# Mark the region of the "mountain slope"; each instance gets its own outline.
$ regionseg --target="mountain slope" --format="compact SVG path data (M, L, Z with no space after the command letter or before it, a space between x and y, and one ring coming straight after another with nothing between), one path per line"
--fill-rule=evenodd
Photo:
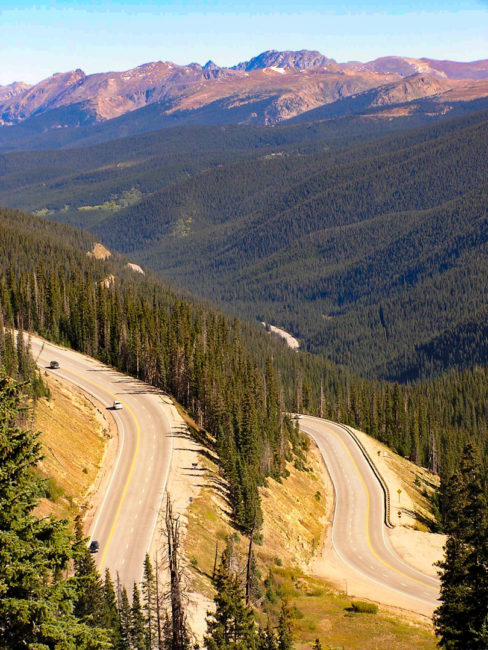
M418 114L391 121L377 120L366 117L342 117L313 124L282 124L271 128L260 126L224 125L211 127L197 126L177 127L106 142L81 149L22 152L0 155L0 204L16 207L86 228L91 227L128 204L124 197L137 204L149 194L206 170L241 160L260 160L260 167L284 165L289 170L289 157L294 156L294 165L298 174L303 164L308 170L310 154L329 152L323 159L330 162L332 153L339 155L340 149L353 143L372 140L380 135L423 123L431 119ZM109 129L114 123L136 117L136 113L153 112L158 107L154 105L95 127L100 130ZM364 155L355 149L354 156Z
M365 372L395 377L402 369L393 359L415 355L415 346L424 345L447 329L454 328L481 309L487 289L488 264L486 260L488 175L484 160L488 137L488 114L483 113L356 147L347 153L284 157L228 165L182 181L99 223L95 231L111 245L118 246L193 291L225 304L227 309L284 326L313 350L326 352L330 358Z
M0 149L50 147L70 144L88 136L93 130L101 136L97 126L142 111L141 115L118 123L104 132L107 137L120 137L147 130L187 124L224 124L228 123L275 124L338 100L357 95L365 91L383 88L381 103L395 104L455 89L464 101L462 80L470 79L469 99L486 95L487 91L482 82L488 78L488 61L469 63L390 57L367 63L338 63L316 51L279 51L270 50L231 68L223 68L210 61L203 66L196 63L184 65L161 61L144 64L128 71L99 73L87 75L80 69L53 75L32 86L16 83L0 88ZM423 84L411 81L387 92L387 86L419 74L425 79Z

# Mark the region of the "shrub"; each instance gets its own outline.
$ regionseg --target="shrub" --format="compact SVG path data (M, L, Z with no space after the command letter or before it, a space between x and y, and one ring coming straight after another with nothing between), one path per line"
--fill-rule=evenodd
M365 613L376 614L378 611L378 606L374 603L367 602L363 601L354 601L351 605L354 612L359 613Z
M45 493L47 498L53 502L57 502L59 498L64 495L64 491L56 482L54 478L50 477L45 480Z
M254 536L254 543L259 546L262 546L264 542L264 539L262 534L260 533L256 533Z

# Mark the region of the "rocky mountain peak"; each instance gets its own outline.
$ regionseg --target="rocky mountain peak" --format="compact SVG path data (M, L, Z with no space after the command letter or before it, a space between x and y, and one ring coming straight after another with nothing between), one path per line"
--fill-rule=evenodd
M12 98L22 93L32 87L28 84L23 82L14 82L4 86L0 86L0 101L4 101Z
M210 60L203 66L203 70L218 70L221 68L211 60Z
M233 69L249 71L270 67L285 68L292 68L301 70L322 67L335 62L335 60L327 57L317 51L302 50L298 51L285 51L269 50L262 53L246 62L242 62L235 66Z

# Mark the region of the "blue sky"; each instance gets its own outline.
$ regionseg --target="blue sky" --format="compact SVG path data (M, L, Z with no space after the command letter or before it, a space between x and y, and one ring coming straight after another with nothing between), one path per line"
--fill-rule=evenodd
M386 3L363 0L340 1L288 0L272 3L254 0L227 2L220 0L185 0L178 2L155 0L143 2L132 0L45 0L41 2L0 0L0 85L23 79L31 83L57 72L81 67L86 73L127 69L148 61L169 60L182 64L194 61L204 63L210 58L220 65L232 65L268 49L316 49L337 60L368 60L388 54L461 60L488 58L488 0L468 0L462 2L451 0L402 0Z

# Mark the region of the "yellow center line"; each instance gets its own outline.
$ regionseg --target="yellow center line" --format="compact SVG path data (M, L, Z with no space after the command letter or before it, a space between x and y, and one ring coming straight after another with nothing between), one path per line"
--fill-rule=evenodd
M370 494L367 485L361 472L352 454L340 435L331 428L330 430L343 446L350 458L363 485L366 492L367 501L366 510L366 538L369 549L376 559L393 571L406 578L431 589L435 589L436 588L426 582L417 579L403 572L392 565L385 560L379 555L377 554L372 545L370 535L370 521L369 517L370 513Z
M100 389L114 398L117 398L125 407L132 417L135 423L137 433L136 448L134 453L129 471L112 525L100 561L99 570L102 571L108 550L114 534L115 528L119 518L121 509L130 483L139 451L141 434L139 423L135 414L129 405L105 387L83 376L72 370L67 370L67 372L92 385Z

